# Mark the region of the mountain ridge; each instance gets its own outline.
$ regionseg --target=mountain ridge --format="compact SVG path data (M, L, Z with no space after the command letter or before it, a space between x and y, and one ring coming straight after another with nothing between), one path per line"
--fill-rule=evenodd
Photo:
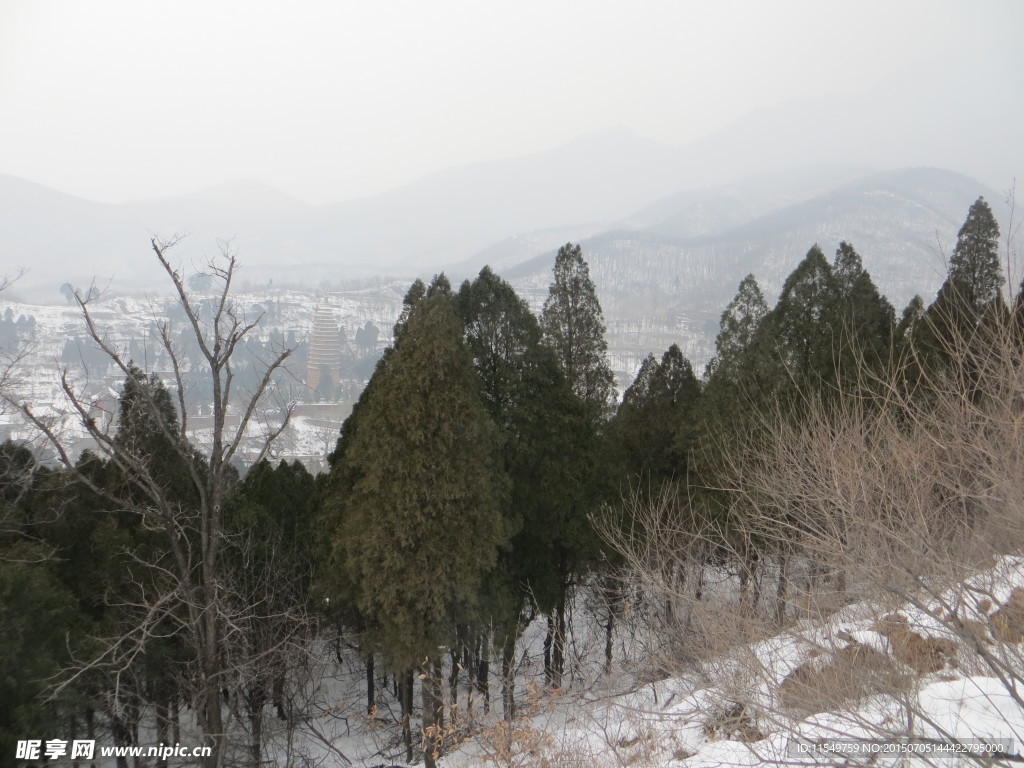
M882 293L900 310L917 293L929 303L945 275L945 262L970 205L980 195L991 201L998 220L1006 221L1007 209L994 192L970 176L940 169L916 168L876 173L713 235L683 238L648 229L611 228L580 240L605 313L614 368L634 372L645 355L678 343L698 369L711 358L720 315L744 276L753 272L771 305L785 280L811 247L819 245L830 259L841 241L853 244ZM536 310L546 296L555 249L550 249L501 272Z

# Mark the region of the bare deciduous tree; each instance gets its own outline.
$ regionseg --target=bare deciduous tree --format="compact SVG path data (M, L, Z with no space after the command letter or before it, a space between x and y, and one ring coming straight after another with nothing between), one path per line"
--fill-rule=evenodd
M177 412L172 423L163 416L153 387L141 387L141 408L187 470L191 508L173 499L150 458L117 436L116 421L102 411L99 397L65 367L59 374L63 402L51 409L32 404L6 388L1 395L36 430L43 445L80 482L118 509L137 515L143 525L161 532L167 558L143 564L160 571L157 591L141 590L133 629L109 640L99 658L84 660L65 683L93 667L127 670L159 627L174 626L194 656L193 694L198 727L212 755L203 761L207 768L222 766L227 731L221 699L229 669L223 651L251 608L233 598L222 558L226 542L221 509L236 474L231 462L240 457L250 429L261 431L255 461L262 459L287 425L291 408L281 408L282 417L275 425L266 421L264 408L274 392L273 379L292 352L281 348L265 365L257 386L250 392L236 393L233 359L243 341L253 332L261 318L247 319L232 298L232 283L238 267L235 253L227 246L204 267L217 291L212 301L194 302L178 269L169 261L168 252L178 240L151 239L152 251L172 283L174 299L183 313L189 341L198 350L197 361L182 354L169 320L158 318L159 340L171 363L169 387L176 392ZM206 370L213 387L208 449L200 457L190 441L185 375L197 364ZM110 340L92 310L96 297L92 293L75 295L89 337L106 355L111 365L128 379L135 374L125 351ZM126 481L113 488L78 470L72 439L74 432L87 435L96 450Z

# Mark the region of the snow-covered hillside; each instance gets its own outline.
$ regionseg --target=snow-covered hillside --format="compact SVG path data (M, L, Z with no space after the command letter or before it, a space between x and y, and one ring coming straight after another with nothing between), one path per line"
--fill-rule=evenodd
M1017 687L1023 671L1020 643L1024 640L1024 558L1010 557L924 607L904 605L895 610L867 602L850 605L823 623L804 621L769 639L732 649L684 668L680 675L645 683L626 674L601 680L586 691L569 692L538 703L536 713L513 726L511 733L524 752L495 763L520 766L690 766L703 768L767 765L973 765L984 756L986 765L1019 760L1024 737L1024 710ZM493 757L494 746L472 739L441 764L468 768ZM957 618L970 628L967 634L945 611L949 605L961 605Z
M605 674L596 656L588 656L586 620L578 620L574 682L565 692L542 693L536 632L527 632L519 663L533 668L537 679L521 688L522 715L508 726L494 713L454 724L451 733L455 744L439 765L460 768L489 764L527 768L535 766L699 766L703 768L776 764L815 765L975 765L988 744L1011 759L1019 753L1024 735L1024 709L1014 685L1024 670L1020 666L1024 558L1007 558L938 601L933 608L955 603L965 606L960 618L975 625L978 647L973 647L938 609L939 617L907 604L896 610L866 603L851 604L824 623L800 622L781 634L680 668L679 674L646 682L637 676L645 661L634 656ZM329 744L357 765L403 764L392 714L370 722L349 707L343 720L325 704L313 737L325 765L332 765ZM359 674L354 668L332 682L337 699L358 698ZM1013 674L997 675L999 664L1010 665ZM906 635L890 631L902 623Z
M578 594L573 613L571 674L565 690L544 690L540 622L529 626L518 646L518 716L510 723L503 721L497 681L490 684L491 711L484 713L482 696L477 689L467 710L469 687L464 672L460 677L456 720L448 720L446 746L438 765L450 768L490 765L520 768L666 768L777 765L1004 765L1017 762L1024 743L1024 709L1017 686L1024 675L1024 557L1006 557L925 605L854 602L823 621L799 620L772 637L725 647L698 660L675 659L675 672L651 676L651 651L638 624L625 620L615 632L616 660L605 669L603 629L590 611L584 590ZM294 721L268 723L268 742L280 765L339 766L405 766L397 703L387 678L377 678L377 708L373 717L365 715L365 666L342 638L319 645L304 690L289 694L297 709ZM955 621L948 612L949 606L959 606Z

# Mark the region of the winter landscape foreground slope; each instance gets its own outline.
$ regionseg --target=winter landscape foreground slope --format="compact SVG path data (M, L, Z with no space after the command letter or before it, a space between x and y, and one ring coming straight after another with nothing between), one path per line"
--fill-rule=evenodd
M428 3L162 3L0 1L0 377L0 768L709 768L720 766L1015 766L1024 764L1024 230L1015 184L1024 167L1021 0L775 1L592 3L528 0L507 6L451 0Z
M782 634L746 646L724 645L716 655L688 666L680 675L647 682L622 669L605 675L594 657L579 659L582 680L574 692L536 699L532 714L508 729L483 726L483 734L443 761L443 765L657 766L858 765L956 765L999 764L1019 760L1024 736L1024 710L1011 680L1020 672L1020 632L1024 627L1024 560L1009 558L928 604L889 607L862 603L847 606L824 621L804 619ZM970 639L948 625L949 606L960 605L959 618L972 624ZM988 652L1015 671L1003 677L983 662ZM974 638L985 647L985 655L969 645ZM642 668L643 649L637 648L637 666ZM976 610L980 602L990 613Z
M813 606L783 632L746 644L743 638L765 628L715 611L704 619L724 620L714 631L718 645L667 670L665 651L642 617L627 618L616 632L616 663L605 667L603 627L588 611L586 594L574 604L571 671L565 691L545 690L539 626L527 630L518 657L520 712L511 723L502 719L495 685L486 694L463 674L454 678L458 686L455 719L447 725L440 767L594 768L715 768L768 765L994 766L1019 764L1024 743L1024 711L1018 691L1024 660L1024 559L1011 555L919 605L855 602L823 619ZM338 638L339 647L324 644L311 664L306 688L288 691L289 719L269 719L264 736L271 764L305 766L405 766L396 702L387 685L377 690L377 708L371 717L359 709L365 686L363 665L350 652L334 659L346 639ZM736 586L728 573L709 579L710 599L727 598ZM196 739L185 722L180 744Z
M88 330L76 340L65 310L4 316L2 329L15 355L2 391L17 443L5 442L5 577L13 595L35 595L71 627L66 644L32 636L14 601L3 603L13 653L53 669L53 688L19 670L26 723L59 706L71 728L126 747L183 737L217 750L207 765L441 764L463 760L535 767L588 759L640 765L691 760L765 762L796 732L812 740L829 729L886 740L967 737L936 703L951 684L979 688L1015 737L1018 725L1000 702L1016 696L1024 598L1014 575L1023 549L1020 402L1024 309L991 206L977 196L957 233L938 293L896 312L851 244L811 247L773 293L749 275L719 317L713 360L702 377L675 341L664 352L650 339L630 351L643 361L630 385L607 341L598 290L580 244L559 247L538 318L511 284L487 268L458 288L442 275L409 286L367 285L321 297L316 331L301 339L297 322L313 313L301 293L270 287L232 295L233 251L224 251L211 273L181 272L166 259L175 246L154 238L151 247L178 294L169 301L99 296L64 286ZM835 226L864 234L898 201L934 199L950 181L954 199L970 182L943 173L917 171L864 180L718 233L674 242L681 254L710 238L760 247L846 209ZM274 436L288 439L288 421L321 417L316 436L328 453L342 396L358 399L318 477L297 462L269 464ZM609 239L666 245L673 235L630 232ZM375 325L376 311L402 309L390 335ZM306 381L277 366L304 354ZM364 675L365 706L355 694L356 675ZM600 258L600 237L584 245ZM140 574L111 583L109 573Z

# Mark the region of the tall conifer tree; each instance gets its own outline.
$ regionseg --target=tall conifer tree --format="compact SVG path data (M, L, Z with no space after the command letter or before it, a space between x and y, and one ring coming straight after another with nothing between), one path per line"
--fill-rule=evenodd
M691 365L674 343L663 355L660 363L651 354L643 363L633 384L627 389L611 426L611 439L615 442L624 476L633 486L639 481L641 490L647 489L656 494L661 486L674 478L685 478L695 405L700 395L700 386Z
M462 328L443 284L412 305L392 352L378 368L356 432L339 461L351 469L352 486L343 501L342 521L336 537L350 580L356 587L358 607L372 627L375 644L398 674L418 667L424 676L424 753L427 764L432 766L440 715L440 695L437 687L440 647L453 644L456 621L477 602L480 587L508 534L499 511L504 482L496 464L496 431L482 404L472 360L462 341Z
M244 707L253 766L263 763L264 708L273 703L280 718L288 718L285 691L286 678L292 673L289 647L300 645L308 626L300 607L306 603L313 564L309 547L314 493L314 479L298 460L290 464L283 461L276 468L265 460L252 467L229 500L225 514L225 523L231 542L224 555L231 566L231 583L236 594L246 602L248 610L236 620L236 631L225 651L234 659L235 676L232 682Z
M566 605L575 577L585 569L587 560L596 553L596 540L587 516L599 502L602 473L598 465L598 438L610 413L614 379L606 358L607 346L603 313L580 245L568 243L559 249L554 264L554 278L542 311L541 322L544 344L552 349L572 390L585 409L585 418L575 424L571 453L575 476L583 480L574 484L578 492L566 499L559 517L561 524L554 540L551 555L557 577L557 599L548 618L548 633L544 645L546 677L550 685L559 688L564 667L564 650L566 634Z
M690 439L695 451L691 458L702 485L707 489L720 487L719 477L725 465L727 452L731 450L730 436L749 433L743 425L754 419L758 404L766 397L770 351L761 330L769 311L762 292L753 274L748 274L740 283L736 294L721 315L719 333L716 339L716 355L709 365L705 375L707 380L694 421L695 435ZM715 496L714 492L706 491L706 495Z
M765 336L764 340L773 350L772 361L782 364L774 388L780 395L793 387L820 386L823 377L831 378L834 372L833 353L837 340L834 310L837 298L837 287L831 268L819 246L815 245L785 281L778 302L761 329Z
M837 250L833 267L837 302L832 320L837 329L836 345L833 353L834 369L838 378L837 384L846 392L863 392L865 388L873 387L877 376L889 359L895 320L894 309L887 299L879 292L867 270L863 268L861 257L849 243L843 241Z
M768 308L761 290L753 274L748 274L740 283L736 295L721 314L719 334L716 339L716 355L711 368L719 375L735 379L739 374L739 369L755 338L755 334L768 312Z
M552 349L541 344L541 330L536 318L508 284L486 267L473 282L464 282L457 301L465 326L466 337L482 386L484 401L502 436L501 455L511 483L505 515L515 532L510 549L504 552L490 582L490 617L502 646L503 703L506 718L512 718L515 708L512 675L516 641L524 623L527 601L544 611L555 610L562 592L559 553L579 551L581 534L589 530L574 517L575 504L584 494L580 452L590 450L577 440L590 432L583 405L571 390Z
M925 322L916 334L916 348L925 369L936 370L946 366L954 348L966 353L971 344L971 339L985 321L995 319L1007 311L1001 293L1004 280L999 259L999 228L990 208L980 196L972 205L960 230L950 261L948 274L935 299L925 313Z
M593 412L595 420L606 417L612 393L613 376L606 359L607 346L603 313L580 245L568 243L559 249L554 266L554 278L542 311L541 322L545 343L553 349L574 391Z
M961 228L950 260L948 282L955 286L959 295L976 313L980 313L989 305L1001 299L1001 289L1005 281L1000 267L999 250L999 228L989 204L980 196L972 205Z

